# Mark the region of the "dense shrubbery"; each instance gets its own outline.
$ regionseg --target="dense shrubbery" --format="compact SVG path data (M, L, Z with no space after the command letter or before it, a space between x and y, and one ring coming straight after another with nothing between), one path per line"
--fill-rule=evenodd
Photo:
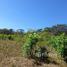
M31 33L27 35L26 41L25 44L22 46L23 54L24 57L28 57L29 58L30 57L30 58L32 57L35 56L35 57L41 58L43 60L43 58L45 58L46 57L47 58L48 57L48 53L47 53L48 52L46 48L46 45L48 47L51 46L52 48L54 48L57 54L60 57L60 56L64 58L67 57L67 36L65 34L57 35L57 36L55 36L51 34L51 37L48 32L42 32L42 33L40 33L40 34L38 33L37 35L36 33ZM39 38L39 35L40 35L40 38ZM39 34L39 35L38 34Z
M52 36L51 43L52 45L55 49L58 55L60 55L62 57L66 57L67 56L66 52L67 54L67 36L66 38L65 34L62 34L58 36Z
M47 27L43 30L51 33L54 35L59 35L63 33L67 34L67 24L58 24L56 25L51 27Z

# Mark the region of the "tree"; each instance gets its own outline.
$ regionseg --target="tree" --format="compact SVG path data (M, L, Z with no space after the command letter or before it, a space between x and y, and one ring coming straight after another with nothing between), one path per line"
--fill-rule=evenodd
M42 32L44 30L41 29L39 29L35 32Z
M15 33L21 36L25 35L24 34L24 30L22 29L18 29Z
M50 27L45 28L44 31L46 31L52 33L54 35L59 35L63 33L67 34L67 25L63 24L57 24L57 25Z

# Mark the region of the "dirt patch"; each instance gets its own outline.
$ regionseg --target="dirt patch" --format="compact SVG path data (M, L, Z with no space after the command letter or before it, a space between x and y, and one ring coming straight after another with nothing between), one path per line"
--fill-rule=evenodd
M32 59L28 59L21 57L9 57L11 58L6 58L3 60L2 61L0 64L0 67L62 67L59 65L53 64L51 63L47 64L45 63L41 65L37 65L33 62L36 62ZM65 66L64 65L64 67L65 67Z

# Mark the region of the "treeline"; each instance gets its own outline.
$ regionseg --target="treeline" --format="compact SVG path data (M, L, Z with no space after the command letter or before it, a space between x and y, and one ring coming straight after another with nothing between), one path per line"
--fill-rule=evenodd
M63 33L67 34L67 24L58 24L56 25L51 27L47 27L43 29L39 29L34 32L45 32L43 31L48 32L54 35L58 35ZM15 31L14 29L9 29L3 28L5 29L0 29L0 34L13 34L17 33L21 34L25 32L24 31L23 29L19 29ZM30 32L30 30L26 31L29 32Z
M24 30L23 29L19 29L15 31L13 29L9 29L5 28L4 29L0 29L0 34L8 34L6 35L11 34L20 33L24 33Z
M45 31L50 33L54 35L59 35L63 33L67 34L67 24L58 24L56 25L51 27L47 27L43 29L38 29L37 32L41 32Z
M4 28L6 29L0 29L0 40L17 40L22 39L20 38L24 36L24 30L23 29L19 29L15 31L14 29L8 29Z

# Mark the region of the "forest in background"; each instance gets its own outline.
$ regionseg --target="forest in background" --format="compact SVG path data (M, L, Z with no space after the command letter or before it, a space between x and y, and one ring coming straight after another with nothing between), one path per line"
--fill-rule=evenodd
M55 25L51 27L46 27L42 29L35 30L33 31L37 32L47 31L55 35L62 33L63 33L67 34L67 24L59 24ZM24 33L25 32L24 29L19 29L15 31L14 29L10 29L4 28L5 29L0 29L0 34L9 34L20 33ZM26 31L28 32L32 30L31 28L30 30Z

